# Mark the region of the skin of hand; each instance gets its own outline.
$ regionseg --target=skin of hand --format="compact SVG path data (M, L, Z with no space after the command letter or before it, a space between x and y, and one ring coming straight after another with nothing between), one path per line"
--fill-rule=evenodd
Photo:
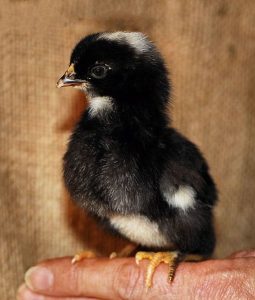
M236 253L225 259L219 260L209 260L195 263L189 262L183 262L178 266L174 280L170 285L167 281L168 267L162 263L157 269L153 278L153 287L147 291L144 283L147 261L141 262L139 266L136 265L134 258L120 258L112 259L96 258L86 259L76 264L71 264L71 258L69 257L52 259L41 263L36 266L29 269L25 276L25 283L19 289L17 295L17 300L83 300L87 299L94 300L98 299L121 300L127 299L132 300L139 300L192 299L255 299L255 250L251 251L244 251Z

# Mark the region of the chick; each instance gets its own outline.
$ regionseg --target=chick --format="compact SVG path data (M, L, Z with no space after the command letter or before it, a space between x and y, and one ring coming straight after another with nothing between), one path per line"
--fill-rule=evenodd
M162 262L169 264L169 280L173 279L177 261L184 259L189 253L205 258L212 254L215 244L212 210L217 198L217 191L205 160L196 146L173 128L168 115L168 107L170 100L170 85L167 69L161 56L154 45L144 34L137 32L104 32L89 35L81 40L75 47L71 55L69 68L59 80L57 86L73 86L85 92L89 102L89 106L74 129L64 159L64 178L66 186L75 201L109 229L152 252L137 252L136 257L137 264L141 259L150 259L146 277L146 286L151 287L153 273L158 264Z

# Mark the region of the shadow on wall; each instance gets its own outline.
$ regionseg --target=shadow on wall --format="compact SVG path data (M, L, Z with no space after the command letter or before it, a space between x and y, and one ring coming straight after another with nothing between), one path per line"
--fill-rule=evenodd
M98 255L109 255L113 252L118 252L126 246L129 242L119 237L114 236L106 231L91 217L83 210L77 206L73 202L67 192L66 190L64 195L66 208L66 219L68 224L71 228L74 233L82 243L86 249L94 250Z
M82 113L86 110L88 103L84 93L80 92L81 91L76 91L73 96L72 98L70 110L68 115L66 119L62 120L60 124L57 127L57 131L64 132L70 132L71 135L71 133L74 127L77 123L81 117Z

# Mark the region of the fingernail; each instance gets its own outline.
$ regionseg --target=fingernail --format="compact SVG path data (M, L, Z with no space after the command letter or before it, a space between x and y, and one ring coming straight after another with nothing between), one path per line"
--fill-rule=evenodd
M20 300L43 300L45 299L44 296L40 295L37 295L30 291L25 284L22 284L19 288L17 292L17 298L15 299Z
M53 275L47 268L39 266L35 266L37 267L33 267L28 270L25 275L25 281L28 287L33 290L46 290L52 286L53 284L53 279L54 281Z

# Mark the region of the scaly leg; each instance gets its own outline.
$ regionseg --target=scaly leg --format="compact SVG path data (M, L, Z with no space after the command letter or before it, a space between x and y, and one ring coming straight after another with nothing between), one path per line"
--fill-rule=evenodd
M137 265L143 259L147 259L151 260L147 268L145 283L147 289L151 287L152 285L152 278L156 268L161 262L165 263L169 265L168 279L170 282L173 280L175 271L176 270L178 257L180 253L176 251L172 251L174 252L137 252L135 258Z
M98 256L92 251L86 250L81 252L77 254L76 253L71 262L73 264L74 264L86 258L94 258Z

